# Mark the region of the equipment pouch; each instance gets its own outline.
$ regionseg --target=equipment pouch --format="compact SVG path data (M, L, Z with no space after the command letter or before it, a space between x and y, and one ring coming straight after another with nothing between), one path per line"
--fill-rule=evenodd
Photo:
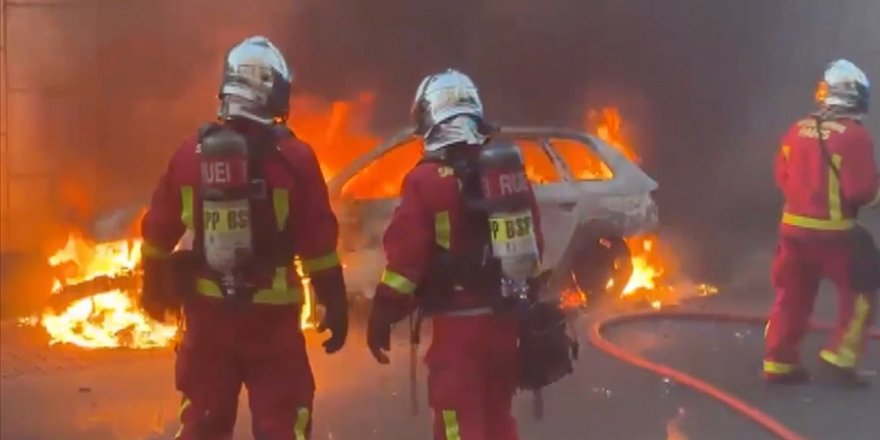
M567 321L562 311L552 303L535 302L529 309L521 321L519 349L521 367L519 381L519 388L526 390L536 390L554 383L573 372L573 361L577 358L578 344L567 334Z

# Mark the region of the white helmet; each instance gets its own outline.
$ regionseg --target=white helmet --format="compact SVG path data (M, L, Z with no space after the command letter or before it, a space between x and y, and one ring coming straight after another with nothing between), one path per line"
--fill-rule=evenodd
M423 79L416 92L411 112L415 127L415 133L426 138L435 126L456 116L465 115L481 121L483 117L483 108L476 85L468 76L454 69L447 69L446 71L430 75Z
M865 73L853 63L844 59L840 59L829 64L824 74L824 79L820 86L820 95L821 104L825 107L835 107L859 113L867 113L870 87L870 83Z
M219 93L221 104L219 112L220 119L244 118L265 124L271 124L284 121L288 118L290 90L292 75L282 54L265 36L253 36L247 38L229 50L226 58L224 72Z

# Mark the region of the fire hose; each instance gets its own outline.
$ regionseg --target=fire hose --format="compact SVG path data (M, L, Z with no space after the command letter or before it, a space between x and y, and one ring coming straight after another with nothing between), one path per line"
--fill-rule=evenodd
M616 316L595 322L592 326L589 335L591 344L607 354L621 361L654 374L662 376L722 403L738 414L757 424L770 433L783 440L804 440L803 436L793 431L766 413L725 391L693 376L659 363L653 362L626 350L608 340L603 333L609 328L632 322L650 320L677 320L740 323L762 325L766 323L767 317L724 313L690 312L677 311L673 312L664 311L662 312L640 312ZM829 324L813 324L811 329L826 331L833 328ZM880 331L870 332L870 339L880 339Z

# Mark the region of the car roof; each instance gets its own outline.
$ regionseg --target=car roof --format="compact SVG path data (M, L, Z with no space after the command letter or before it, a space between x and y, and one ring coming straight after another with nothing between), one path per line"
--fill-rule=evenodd
M657 189L657 183L629 159L614 147L595 136L574 130L550 127L533 127L501 126L498 135L509 138L540 141L549 139L574 141L588 148L600 157L612 171L614 178L602 182L606 187L606 191L623 193L648 192ZM328 189L332 197L341 194L344 185L359 172L375 161L396 148L415 140L413 128L405 128L395 133L371 150L356 158L328 181Z

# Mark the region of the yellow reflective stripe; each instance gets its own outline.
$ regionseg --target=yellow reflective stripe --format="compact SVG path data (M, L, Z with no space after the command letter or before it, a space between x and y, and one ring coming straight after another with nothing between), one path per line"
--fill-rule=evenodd
M193 229L193 188L190 186L182 186L181 189L181 221L189 231Z
M788 145L783 145L781 149L781 152L785 160L788 160L790 156L791 147Z
M450 249L451 243L451 234L450 217L448 211L439 212L435 217L435 235L436 243L441 247L445 249Z
M878 188L876 193L873 199L867 203L866 207L872 207L880 205L880 188Z
M274 213L275 213L277 227L279 231L283 230L287 222L290 208L289 205L289 194L287 189L275 188L272 192Z
M385 268L381 277L381 283L388 286L402 294L413 294L417 286L416 284L404 276Z
M461 440L460 433L460 429L458 421L456 412L451 410L443 410L442 413L445 429L446 440Z
M269 289L264 289L258 290L254 295L252 303L272 305L288 305L301 303L303 293L301 289L297 287L289 287L287 283L286 272L286 268L278 267L273 282L273 287ZM196 288L197 292L204 296L221 299L223 298L223 294L218 284L212 280L204 278L198 278L196 281Z
M179 409L178 416L180 426L174 437L175 440L179 439L182 435L184 428L185 424L183 418L185 410L191 405L191 400L184 396L183 395L181 405Z
M852 368L856 366L858 359L858 353L863 340L864 329L871 309L870 303L864 295L860 295L856 300L854 314L836 352L828 350L821 350L820 357L825 361L842 368Z
M166 258L170 256L170 252L148 242L144 241L141 248L141 252L142 256L152 258L158 259L162 259Z
M851 219L841 219L835 220L819 219L795 215L788 213L784 213L782 219L782 223L807 229L831 231L842 231L849 230L855 227L855 221Z
M337 253L335 251L331 253L320 257L304 260L303 259L302 266L305 273L312 273L336 267L340 265L340 261Z
M295 440L307 440L306 436L309 423L310 419L310 412L308 408L302 407L298 409L296 423L294 428Z
M763 363L764 372L772 374L789 374L795 371L798 365L777 362L765 360Z
M843 214L841 206L841 193L840 182L836 172L829 165L829 185L828 189L829 217L832 221L838 221L843 218ZM832 157L832 164L837 170L841 170L842 157L835 153Z

